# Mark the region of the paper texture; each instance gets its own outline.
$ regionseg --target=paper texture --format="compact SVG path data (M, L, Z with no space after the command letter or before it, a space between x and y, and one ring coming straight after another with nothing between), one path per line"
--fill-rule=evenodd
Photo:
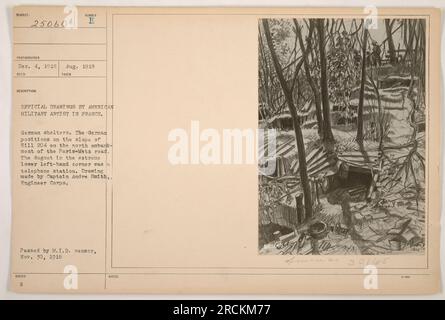
M375 18L361 9L256 8L217 8L209 9L15 6L13 26L13 117L12 140L13 221L10 288L15 292L112 293L258 293L427 294L439 291L440 144L439 11L434 9L379 9ZM276 153L255 157L261 129L276 129ZM273 172L261 173L258 165L274 163ZM295 143L300 127L305 157ZM324 120L317 119L317 92ZM244 145L241 154L236 149L239 134ZM365 17L376 23L365 28ZM272 140L258 146L264 150ZM305 190L303 169L308 180Z

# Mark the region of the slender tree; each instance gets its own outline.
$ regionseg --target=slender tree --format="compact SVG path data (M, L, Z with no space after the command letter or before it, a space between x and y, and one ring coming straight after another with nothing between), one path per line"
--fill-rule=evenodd
M318 127L318 132L321 138L323 135L323 120L321 103L320 94L314 80L311 75L310 70L309 61L307 51L311 50L311 40L314 28L312 23L310 26L308 40L308 45L306 49L305 47L302 35L301 29L296 19L293 19L295 25L300 47L303 54L304 68L306 77L309 85L313 94L316 111L316 115Z
M393 25L395 21L390 19L385 19L385 27L387 36L388 46L389 60L391 64L395 64L397 62L397 58L392 33Z
M292 89L288 87L287 81L284 77L280 63L275 50L272 37L267 19L263 19L262 22L266 39L274 67L284 95L285 97L286 103L292 118L297 148L299 163L300 180L303 191L304 202L306 219L310 219L313 216L311 191L307 171L306 157L303 137L300 125L300 121L293 98ZM299 67L294 72L299 73ZM301 64L299 64L300 68Z
M363 142L363 112L364 98L366 78L366 50L367 46L368 30L365 24L363 33L362 50L362 57L361 76L361 80L359 96L359 100L357 120L357 133L356 140L359 144Z
M325 36L324 19L317 19L317 26L319 47L320 65L320 80L321 92L323 115L323 138L324 142L334 142L334 138L332 133L330 115L330 109L328 92L327 75L327 66L325 44Z

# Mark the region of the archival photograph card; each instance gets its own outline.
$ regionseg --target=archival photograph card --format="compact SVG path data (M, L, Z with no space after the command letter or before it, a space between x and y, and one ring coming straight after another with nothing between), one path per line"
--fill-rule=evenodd
M10 289L15 292L50 293L139 293L318 294L433 294L440 290L439 246L440 228L440 11L432 8L396 8L175 8L43 6L18 6L13 8L12 104L12 236Z

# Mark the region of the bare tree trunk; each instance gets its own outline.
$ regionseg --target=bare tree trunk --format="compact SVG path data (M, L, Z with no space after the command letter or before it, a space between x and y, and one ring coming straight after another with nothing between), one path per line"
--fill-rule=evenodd
M405 61L408 56L411 60L411 65L413 62L413 58L412 60L413 55L412 51L413 43L415 32L415 28L417 21L418 20L412 20L412 24L410 20L405 20L405 29L409 35L408 41L404 40L404 42L406 49L405 54L403 58L404 63Z
M384 123L382 107L381 99L378 86L377 87L378 81L378 70L376 75L377 81L377 85L373 78L373 73L371 68L371 72L368 77L370 82L373 87L375 94L377 98L378 110L378 121L379 129L378 127L379 133L379 148L378 148L380 152L383 152L383 147Z
M268 120L267 117L269 113L270 115L270 110L273 110L273 105L271 97L271 92L270 94L271 89L269 86L269 74L267 66L267 58L263 50L263 45L261 35L260 33L258 39L259 37L260 49L259 47L260 55L259 67L261 71L259 73L260 80L262 80L262 84L264 89L265 95L266 109L267 111L262 110L263 112L263 118L267 120Z
M323 138L323 121L320 94L310 73L309 63L308 56L305 51L312 49L308 46L306 49L305 47L301 32L301 29L296 19L293 20L295 25L300 47L302 51L304 62L304 67L307 80L311 89L313 93L318 127L318 132L320 137ZM313 24L311 24L308 38L310 42L313 31Z
M366 52L368 32L367 28L365 25L364 30L362 46L362 59L361 78L361 82L359 96L358 114L357 119L357 132L356 141L362 144L363 140L363 111L364 97L366 78Z
M397 62L397 58L395 50L395 47L392 34L392 29L394 21L393 19L392 21L389 19L385 19L385 25L387 37L388 45L389 59L391 64L395 64Z
M301 184L303 191L305 211L306 219L310 219L313 216L311 191L307 172L307 168L305 150L302 132L300 126L300 121L293 99L292 91L289 88L283 74L282 69L275 51L267 19L262 19L263 26L267 42L277 76L285 96L286 102L293 121L299 162L299 167ZM298 73L298 70L294 71Z
M324 21L324 19L317 19L317 26L319 46L320 64L320 79L321 93L323 113L323 138L324 142L333 142L334 140L331 128L330 113L329 98L328 94L327 75L327 67L325 47Z

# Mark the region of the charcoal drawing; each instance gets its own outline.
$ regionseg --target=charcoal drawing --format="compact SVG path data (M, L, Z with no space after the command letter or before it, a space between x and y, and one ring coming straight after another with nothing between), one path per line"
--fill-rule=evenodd
M275 170L269 174L258 173L259 211L259 254L292 255L358 255L425 254L425 186L426 80L426 21L422 19L398 19L379 17L374 26L362 19L260 19L258 25L258 116L260 129L276 129L276 151L272 154L260 154L261 159L275 162Z

